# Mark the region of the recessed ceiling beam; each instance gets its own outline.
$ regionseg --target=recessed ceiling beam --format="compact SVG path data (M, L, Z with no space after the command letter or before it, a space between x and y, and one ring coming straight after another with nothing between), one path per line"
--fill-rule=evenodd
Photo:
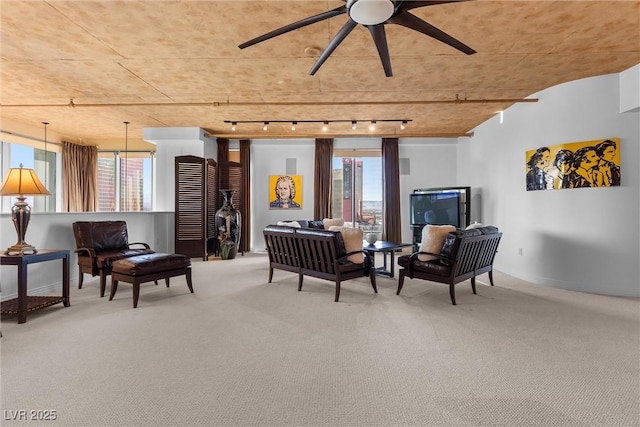
M440 104L476 104L499 103L525 103L538 102L538 98L506 98L484 99L460 99L459 98L446 100L408 100L386 101L327 101L305 102L233 102L229 101L221 102L195 102L189 103L185 102L165 103L79 103L73 102L66 104L0 104L0 107L6 108L17 107L21 108L30 107L64 107L68 108L89 107L152 107L156 106L165 107L214 106L212 107L261 106L344 106L363 105L367 106L378 105L417 105Z

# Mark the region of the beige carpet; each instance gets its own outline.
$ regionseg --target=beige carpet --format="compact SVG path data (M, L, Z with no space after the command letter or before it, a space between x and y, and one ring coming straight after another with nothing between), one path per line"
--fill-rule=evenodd
M249 254L231 261L194 261L194 295L189 293L183 278L173 278L171 287L143 284L138 309L132 309L131 286L122 283L113 302L98 296L98 281L87 276L82 291L73 282L70 308L59 305L30 315L26 324L18 325L13 317L3 317L1 347L2 425L57 426L610 426L640 426L640 304L638 300L577 293L532 285L496 272L496 287L478 286L478 295L472 295L469 283L457 285L457 307L450 304L447 286L416 280L406 282L401 296L395 296L397 280L379 277L377 296L366 279L344 282L339 303L334 303L334 287L330 282L307 278L302 292L297 292L297 275L276 270L273 283L267 284L267 257L261 254ZM56 411L56 421L13 421L19 411Z

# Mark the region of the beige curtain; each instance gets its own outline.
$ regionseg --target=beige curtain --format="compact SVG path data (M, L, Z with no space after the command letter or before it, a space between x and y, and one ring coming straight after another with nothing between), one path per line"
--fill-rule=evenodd
M93 146L85 146L66 142L62 142L62 178L63 202L62 211L69 212L92 212L97 210L98 202L98 195L97 164L98 154L97 147Z
M314 182L314 219L322 219L331 217L332 207L332 187L333 173L332 168L333 146L333 139L329 138L317 138L315 145L315 159Z
M383 174L384 226L382 239L391 242L402 242L400 204L399 165L399 159L398 138L382 138L382 145Z

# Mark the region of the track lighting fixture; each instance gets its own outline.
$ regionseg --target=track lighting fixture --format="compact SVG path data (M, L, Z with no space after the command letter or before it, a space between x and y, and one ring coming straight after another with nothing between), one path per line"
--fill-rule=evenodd
M232 121L226 120L223 122L230 124L232 131L236 131L238 124L263 124L262 131L267 131L270 123L291 123L290 131L296 131L298 123L322 123L322 132L329 132L329 127L331 123L350 123L352 130L356 131L358 122L370 122L369 131L375 131L377 122L393 122L398 123L401 130L406 129L406 125L413 120L407 119L395 119L381 119L371 120L367 119L353 120L350 119L346 120L336 119L338 120L273 120L269 121L255 120L242 120ZM335 128L340 129L340 126Z

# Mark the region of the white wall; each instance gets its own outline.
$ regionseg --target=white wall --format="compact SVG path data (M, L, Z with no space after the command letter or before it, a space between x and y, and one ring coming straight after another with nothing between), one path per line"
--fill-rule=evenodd
M503 124L495 117L477 127L471 140L460 140L458 179L470 183L474 192L472 198L481 196L481 222L498 226L504 233L495 265L496 269L537 284L594 293L627 296L640 296L640 233L640 198L639 167L640 123L638 111L620 113L620 83L618 73L574 81L550 88L531 96L540 100L536 103L518 104L505 111ZM525 191L525 151L543 146L620 137L622 186L606 188L585 188L548 191Z
M76 247L71 224L77 221L125 220L127 224L129 242L146 242L157 252L172 253L174 244L174 214L170 212L123 212L121 213L32 213L25 240L37 248L69 249L71 253L70 263L71 297L71 304L73 304L73 296L77 289L78 276L77 257L74 251ZM33 295L60 295L62 287L60 260L28 265L28 294ZM1 300L13 298L17 295L17 266L2 266L0 270ZM0 233L1 251L17 242L16 229L11 226L11 214L0 214ZM90 275L85 275L85 283L91 279Z
M462 186L469 185L464 183L459 183L456 178L458 141L454 138L401 138L399 142L399 157L409 159L409 165L410 175L400 174L402 241L406 243L411 243L413 239L410 224L409 196L414 189L423 188Z
M154 203L154 211L175 211L175 156L189 155L217 159L217 144L215 139L206 137L203 129L195 127L187 128L143 128L143 139L156 145L156 169Z
M620 112L640 111L640 64L620 73Z
M315 139L302 139L300 140L251 140L251 161L252 165L251 176L252 211L251 248L255 251L263 251L265 247L262 231L265 226L281 221L301 219L313 219L314 175ZM302 208L289 210L279 209L269 210L269 202L275 198L274 189L269 187L269 175L282 175L286 173L286 159L296 159L296 171L291 175L302 175L302 200L296 200L302 204Z

